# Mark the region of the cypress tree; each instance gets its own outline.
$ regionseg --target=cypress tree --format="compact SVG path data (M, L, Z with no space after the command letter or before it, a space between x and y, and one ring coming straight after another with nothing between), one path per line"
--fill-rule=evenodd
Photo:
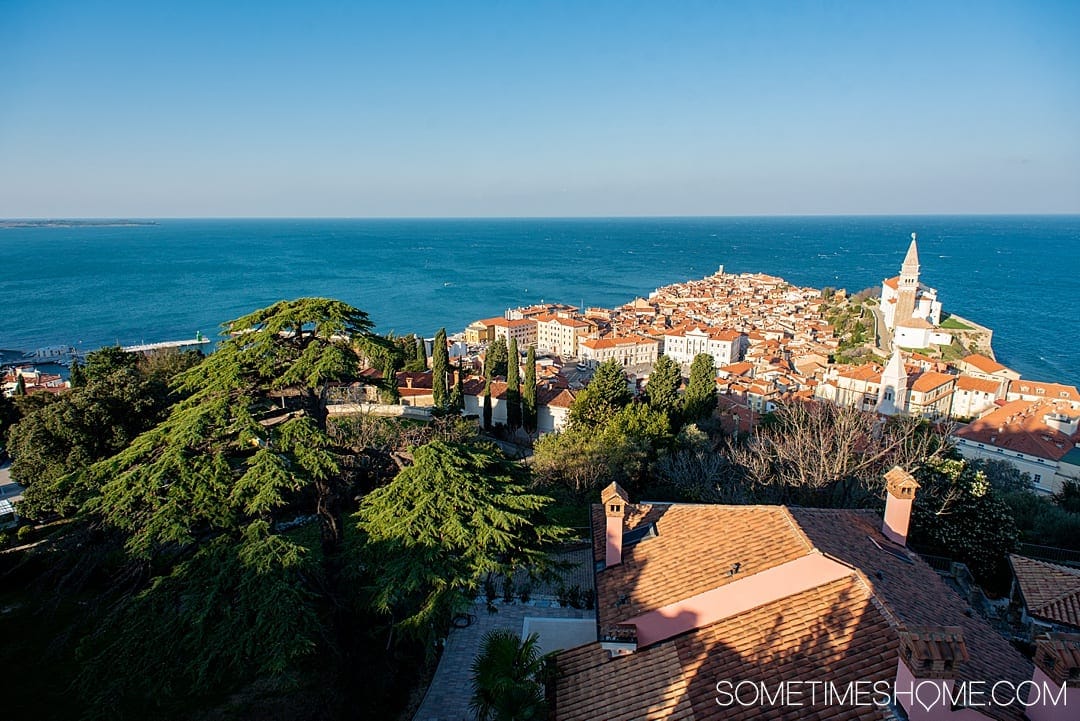
M537 421L535 355L535 346L530 345L527 352L524 383L521 393L522 417L523 424L527 432L532 433L536 431Z
M395 366L393 355L387 354L384 359L380 370L383 378L383 386L380 390L380 395L384 403L392 404L396 404L400 398L397 386Z
M26 396L26 387L24 377L20 374L17 378L15 386L11 395L19 397Z
M493 411L492 407L491 390L492 376L489 368L486 373L483 406L483 422L485 430L490 431L492 428L492 419Z
M460 362L457 366L457 374L455 383L449 399L449 407L452 413L460 414L464 409L463 374Z
M432 374L433 402L436 407L443 408L448 405L447 377L449 361L445 328L441 328L435 335L432 354Z
M649 406L655 410L665 413L674 426L678 414L679 406L678 390L681 383L681 374L678 365L669 356L661 356L656 362L650 375L644 392Z
M70 372L70 382L72 387L75 388L85 385L86 380L82 365L79 362L77 357L73 357Z
M516 339L511 338L509 344L507 374L507 390L506 394L507 410L507 424L511 430L520 428L522 411L520 397L519 362L520 358Z
M418 366L420 371L426 370L428 366L428 360L426 352L426 345L423 337L417 337L416 354L415 361Z
M687 421L692 421L708 417L716 410L717 396L715 377L716 371L712 355L702 353L695 356L691 366L690 375L683 401L684 414Z

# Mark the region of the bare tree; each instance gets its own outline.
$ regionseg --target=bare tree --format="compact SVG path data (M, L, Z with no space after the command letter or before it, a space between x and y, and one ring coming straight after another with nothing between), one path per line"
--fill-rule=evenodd
M770 422L763 424L748 442L740 444L729 441L722 450L744 485L758 500L776 502L807 502L835 506L861 505L882 496L884 472L895 464L910 469L943 455L947 447L943 440L948 433L934 432L924 420L907 417L887 418L853 408L824 403L794 402L779 406Z

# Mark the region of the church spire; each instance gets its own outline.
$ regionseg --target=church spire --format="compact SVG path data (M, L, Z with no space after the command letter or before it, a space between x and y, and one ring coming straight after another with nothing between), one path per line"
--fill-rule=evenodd
M907 384L907 375L899 345L894 341L892 355L889 360L881 375L876 411L885 415L895 415L906 412L908 391Z
M917 244L917 233L911 233L911 241L902 265L900 277L900 285L917 287L920 268Z

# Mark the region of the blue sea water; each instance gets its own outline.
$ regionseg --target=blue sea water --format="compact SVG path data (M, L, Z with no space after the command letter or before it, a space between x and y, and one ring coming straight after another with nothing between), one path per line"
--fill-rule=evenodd
M501 314L505 308L547 300L608 307L624 303L659 286L711 274L722 264L727 272L765 272L800 285L842 287L856 292L897 273L912 232L918 232L923 281L937 289L946 309L993 328L997 357L1029 378L1080 383L1080 283L1072 276L1080 266L1080 216L859 217L399 220L162 220L142 226L0 227L0 348L28 349L68 343L87 350L106 344L170 340L217 333L222 322L280 299L316 295L340 298L368 312L380 331L434 333L441 325L454 333L476 318Z

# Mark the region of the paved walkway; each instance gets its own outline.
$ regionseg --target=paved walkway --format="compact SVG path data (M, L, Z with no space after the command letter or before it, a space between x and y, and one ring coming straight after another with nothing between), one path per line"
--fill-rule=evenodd
M474 721L469 708L471 693L470 667L479 650L483 636L490 630L502 628L522 633L527 619L593 619L594 611L558 607L556 602L540 599L523 606L520 602L509 605L497 601L498 613L491 614L486 611L486 602L482 598L474 607L475 620L468 628L452 630L447 640L438 667L422 703L412 721ZM534 622L529 624L535 631L540 624Z

